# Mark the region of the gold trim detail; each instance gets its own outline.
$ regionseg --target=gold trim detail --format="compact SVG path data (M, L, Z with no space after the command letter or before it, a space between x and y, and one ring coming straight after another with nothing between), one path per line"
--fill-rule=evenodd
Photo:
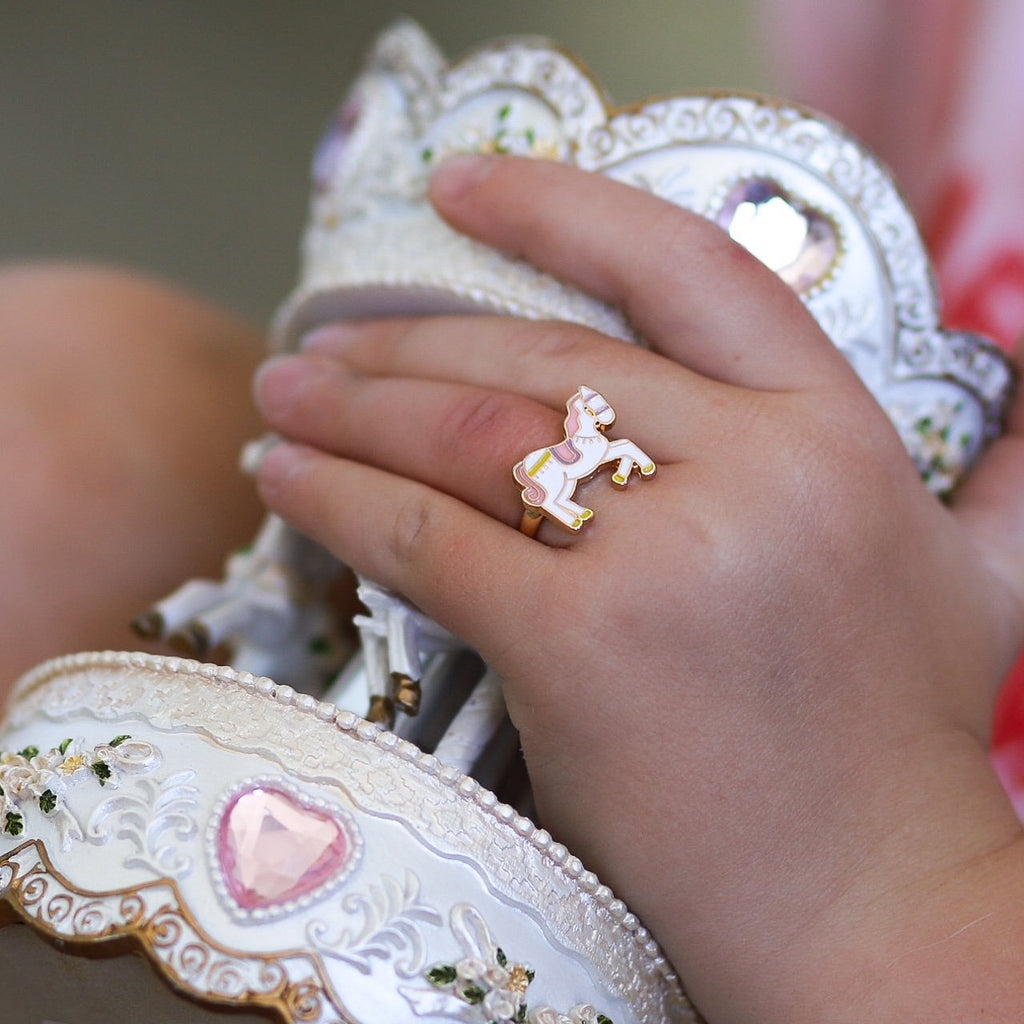
M52 943L71 943L76 953L98 957L121 954L126 947L139 949L173 990L201 1003L268 1011L285 1024L356 1024L331 993L317 958L301 951L262 956L230 950L209 939L183 904L173 880L143 884L131 889L102 892L79 891L55 869L42 843L32 839L0 858L0 928L20 921Z
M548 462L551 457L551 452L548 448L527 471L527 475L532 477Z

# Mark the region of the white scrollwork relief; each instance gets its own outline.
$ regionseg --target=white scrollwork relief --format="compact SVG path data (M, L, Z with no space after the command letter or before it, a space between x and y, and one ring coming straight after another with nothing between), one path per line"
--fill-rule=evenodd
M196 836L199 828L196 818L199 788L190 784L195 777L195 771L188 769L174 773L161 781L141 779L132 790L104 801L94 810L86 827L85 836L88 842L102 846L115 837L129 841L136 851L124 860L125 868L142 868L156 876L179 879L189 874L193 866L193 858L180 851L180 845L188 842Z
M341 900L341 909L347 915L361 914L362 923L358 930L343 928L332 938L332 926L323 920L314 920L307 926L307 936L313 948L325 956L344 961L367 975L371 972L373 958L385 961L395 957L394 970L399 977L412 978L421 973L426 961L426 944L420 928L421 924L440 925L443 919L437 910L420 899L420 880L416 874L407 869L403 883L389 876L382 877L379 885L370 885L368 893L349 893Z

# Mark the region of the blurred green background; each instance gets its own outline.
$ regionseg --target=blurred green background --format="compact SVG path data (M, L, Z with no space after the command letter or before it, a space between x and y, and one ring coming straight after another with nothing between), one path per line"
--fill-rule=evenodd
M73 257L125 263L172 277L258 321L266 319L294 281L299 236L305 215L309 158L317 139L376 32L402 13L419 20L450 57L494 36L520 33L546 35L579 55L618 103L651 95L706 88L763 89L766 83L749 14L750 0L637 0L631 3L596 0L418 0L363 2L356 0L35 0L0 0L0 258Z

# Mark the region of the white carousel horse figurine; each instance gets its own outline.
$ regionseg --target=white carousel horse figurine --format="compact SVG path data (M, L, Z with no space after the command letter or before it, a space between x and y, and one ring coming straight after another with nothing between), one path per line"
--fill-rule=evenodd
M327 679L332 700L389 728L395 726L395 712L417 715L420 701L420 683L431 657L438 652L464 650L466 645L394 592L361 577L356 593L371 614L354 617L362 648L356 655L332 600L332 591L345 569L328 551L298 533L277 516L269 514L252 546L229 557L223 580L190 580L135 619L132 626L144 637L165 639L178 651L196 658L224 656L234 668L268 676L304 692L319 691ZM347 688L354 669L359 669L358 687L352 692ZM370 707L362 704L358 690L364 691Z
M568 413L564 425L565 439L558 444L533 451L513 468L513 475L522 488L522 499L528 510L536 509L576 532L594 515L594 511L571 500L577 484L608 463L619 462L611 481L619 488L625 487L634 466L644 478L656 472L654 461L633 442L627 439L607 440L602 431L615 420L615 412L601 395L587 386L582 386L566 403Z
M367 718L390 729L394 727L396 710L409 715L418 715L421 700L420 683L432 654L465 648L463 643L396 593L360 576L356 595L371 614L355 616L353 621L359 632L366 686L370 702Z
M178 652L197 658L227 658L234 668L270 677L301 690L315 689L338 672L353 651L329 595L345 569L332 555L311 540L299 534L276 515L268 514L252 544L228 557L222 580L192 579L139 615L131 625L144 639L164 639Z

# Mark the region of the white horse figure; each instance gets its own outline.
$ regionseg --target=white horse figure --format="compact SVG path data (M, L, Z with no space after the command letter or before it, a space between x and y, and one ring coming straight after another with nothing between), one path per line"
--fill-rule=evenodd
M566 403L568 414L564 423L565 439L557 445L534 450L513 468L513 475L522 488L522 499L529 515L532 508L556 520L575 532L594 515L593 511L572 500L577 483L592 474L602 465L617 461L618 465L612 477L612 483L621 488L626 486L630 472L635 466L643 477L652 476L657 471L653 460L629 439L607 440L602 431L614 421L615 412L601 395L589 387L582 386Z

